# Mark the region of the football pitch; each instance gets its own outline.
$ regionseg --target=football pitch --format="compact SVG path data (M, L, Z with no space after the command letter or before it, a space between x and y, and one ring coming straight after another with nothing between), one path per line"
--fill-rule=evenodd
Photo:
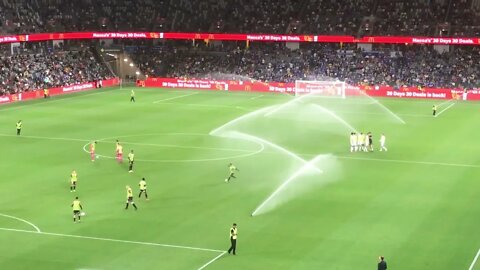
M376 269L378 255L385 256L390 269L479 270L480 266L474 259L480 247L478 195L480 191L479 103L470 102L392 99L375 99L363 97L340 99L307 96L298 98L283 94L215 91L197 91L136 88L136 103L130 102L130 87L90 91L8 105L0 107L0 130L2 158L0 171L0 269L249 269L322 269L331 270ZM351 131L372 132L375 151L350 153L349 135ZM133 149L136 157L133 173L128 173L128 162L119 163L114 159L116 139L123 144L125 154ZM80 198L86 214L79 223L73 223L71 203L76 195ZM233 222L238 224L237 256L225 253L230 245L229 230ZM132 186L137 209L125 209L126 185ZM149 200L137 198L138 184L143 176L147 180ZM75 193L69 192L71 170L78 172L78 187ZM226 183L229 162L238 166L237 178ZM92 163L88 150L88 143L97 139L97 159ZM379 137L385 133L387 152L379 151ZM23 120L22 135L16 137L15 122ZM432 116L433 104L438 105L437 117Z

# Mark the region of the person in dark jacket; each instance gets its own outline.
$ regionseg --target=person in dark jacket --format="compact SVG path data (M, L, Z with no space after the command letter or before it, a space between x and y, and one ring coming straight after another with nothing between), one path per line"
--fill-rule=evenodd
M387 270L387 264L384 258L384 256L380 256L379 259L380 260L378 264L378 268L376 269L381 270Z

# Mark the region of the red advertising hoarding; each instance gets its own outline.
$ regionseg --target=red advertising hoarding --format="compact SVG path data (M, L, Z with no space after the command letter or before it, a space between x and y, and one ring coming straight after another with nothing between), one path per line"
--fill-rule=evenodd
M138 86L178 89L212 90L221 91L241 91L264 92L276 92L295 94L295 83L266 82L252 81L217 80L199 79L171 78L149 78L146 80L137 82ZM365 86L361 85L357 86L347 85L345 92L347 96L352 96L364 94L371 96L381 97L404 98L433 99L463 99L464 90L460 89L434 88L403 87L397 90L389 86ZM466 90L466 99L471 100L480 100L480 89Z
M291 35L269 34L239 34L203 33L157 32L67 32L65 33L41 33L7 36L0 36L0 44L4 43L27 42L54 40L87 39L161 39L200 40L219 40L242 41L275 42L310 42L325 43L332 42L355 43L374 43L397 44L433 44L456 45L480 45L480 38L470 37L435 37L395 36L370 36L359 38L354 38L353 36L321 35Z
M96 89L97 87L97 82L87 82L89 83L84 83L48 89L50 96L60 95L70 93L82 91ZM15 94L11 94L0 96L0 104L2 104L32 99L43 98L43 88L38 90L31 91ZM107 87L116 86L120 84L120 80L117 78L112 79L102 80L102 87Z

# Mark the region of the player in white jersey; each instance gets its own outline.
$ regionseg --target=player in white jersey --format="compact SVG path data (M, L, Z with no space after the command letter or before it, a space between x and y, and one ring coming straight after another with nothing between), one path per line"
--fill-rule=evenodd
M380 139L380 151L384 151L382 150L388 151L388 150L385 146L386 138L384 134L382 132Z
M365 136L361 131L359 138L359 140L358 144L359 148L358 151L365 151Z
M350 152L352 152L356 151L356 136L354 132L351 132L350 137Z
M356 133L356 151L361 151L361 133Z

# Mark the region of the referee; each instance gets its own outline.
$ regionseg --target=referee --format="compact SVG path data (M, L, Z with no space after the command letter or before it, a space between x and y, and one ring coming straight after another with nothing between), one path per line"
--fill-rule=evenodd
M129 167L129 173L132 173L133 172L134 156L134 152L132 149L131 151L128 155Z
M384 261L384 256L380 256L379 259L378 268L376 269L381 270L387 270L387 264L385 260Z
M230 237L231 245L228 251L229 255L233 250L233 255L236 255L236 248L237 232L237 224L235 223L233 223L233 225L230 229Z

